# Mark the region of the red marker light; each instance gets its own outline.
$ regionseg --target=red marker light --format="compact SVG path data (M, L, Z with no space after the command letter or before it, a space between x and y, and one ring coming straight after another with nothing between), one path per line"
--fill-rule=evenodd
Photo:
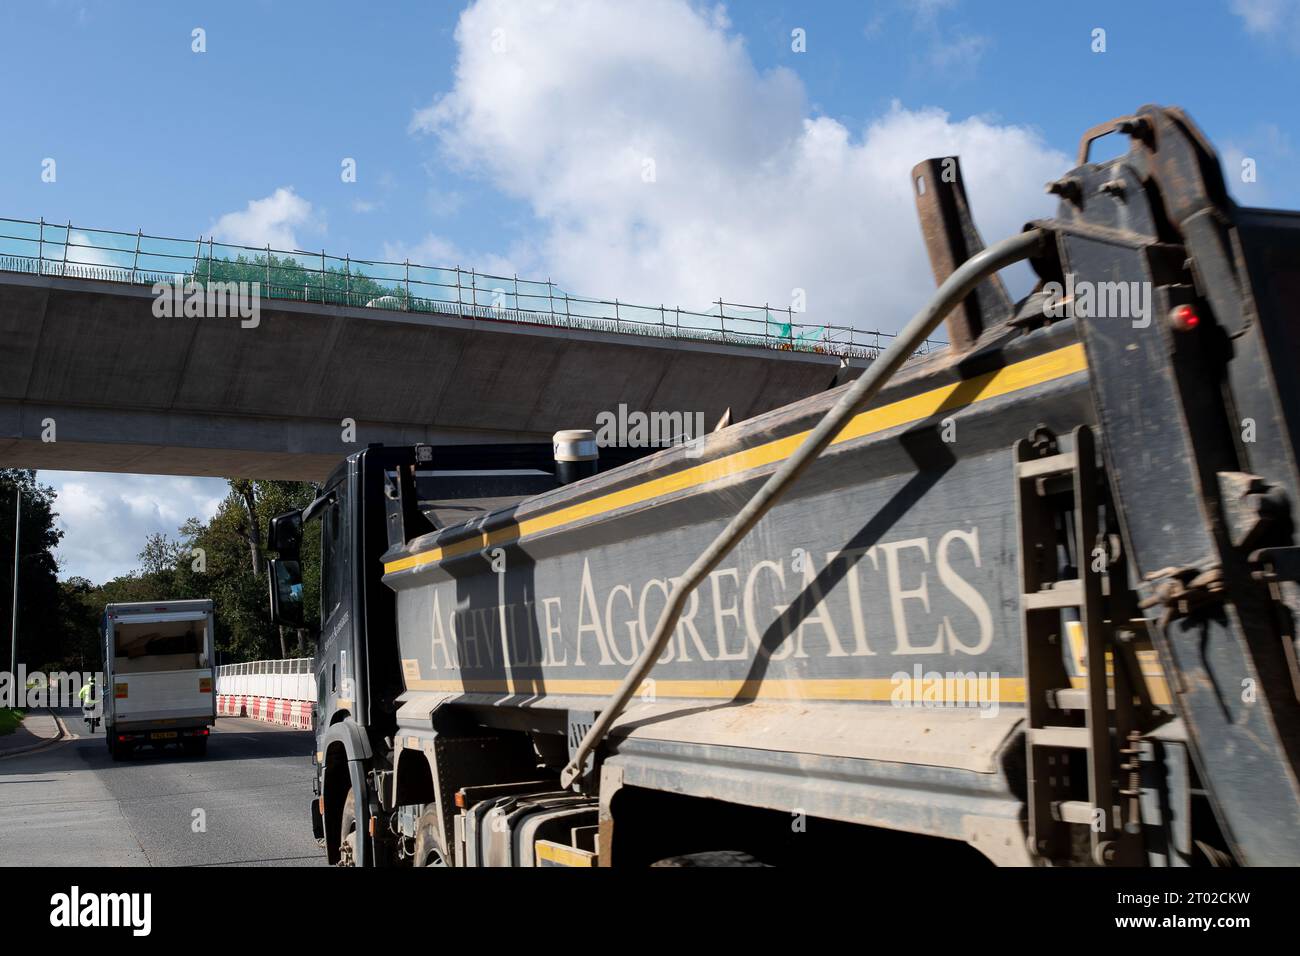
M1200 318L1192 306L1184 304L1175 307L1171 310L1169 318L1171 324L1175 331L1186 332L1197 328L1200 322Z

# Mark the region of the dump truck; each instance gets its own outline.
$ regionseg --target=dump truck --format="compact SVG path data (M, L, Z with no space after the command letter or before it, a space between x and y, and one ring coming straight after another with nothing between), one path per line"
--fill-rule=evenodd
M215 720L214 606L212 600L176 600L107 604L102 621L104 672L103 715L106 745L114 760L124 760L139 748L177 745L187 754L201 756L206 753L208 736Z
M800 866L901 853L954 864L1163 867L1300 864L1300 680L1296 643L1300 398L1300 214L1236 204L1210 143L1182 110L1148 105L1085 133L1076 166L1050 185L1057 212L986 248L975 226L956 156L920 162L911 183L938 289L888 348L825 392L654 453L615 459L579 429L548 445L369 447L345 459L309 507L274 518L269 535L272 618L302 624L302 523L323 522L312 825L332 864L365 866ZM1036 285L1014 302L998 272L1027 261ZM912 353L942 323L950 345L930 355ZM1093 141L1110 135L1123 152L1092 162Z

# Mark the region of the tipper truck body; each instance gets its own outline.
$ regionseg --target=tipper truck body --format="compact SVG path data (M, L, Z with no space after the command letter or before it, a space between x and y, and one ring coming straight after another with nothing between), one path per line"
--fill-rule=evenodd
M301 623L301 523L322 519L322 627L319 645L313 824L332 862L357 865L664 866L807 864L889 852L1018 865L1300 864L1300 672L1296 665L1300 404L1300 214L1240 207L1228 197L1215 153L1181 110L1147 107L1086 134L1078 165L1049 188L1061 198L1057 214L986 250L973 224L954 157L920 163L912 184L940 292L856 380L685 444L617 463L572 436L550 446L366 448L343 461L312 506L272 521L271 615L284 624ZM994 270L1026 255L1039 283L1013 303ZM1128 152L1105 163L1088 162L1090 141L1110 133L1129 138ZM912 346L946 319L950 347L906 362Z

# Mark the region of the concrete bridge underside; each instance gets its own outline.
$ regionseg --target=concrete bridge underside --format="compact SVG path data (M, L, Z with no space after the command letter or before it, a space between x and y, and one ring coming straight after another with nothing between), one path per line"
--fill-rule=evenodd
M736 421L825 389L851 373L833 356L459 317L264 300L257 328L243 328L238 318L156 318L150 289L123 283L4 273L0 275L0 466L44 469L308 480L322 480L341 458L367 443L462 442L546 440L559 428L594 427L597 414L625 404L629 410L702 413L710 428L729 406ZM355 443L345 443L343 419L355 420Z

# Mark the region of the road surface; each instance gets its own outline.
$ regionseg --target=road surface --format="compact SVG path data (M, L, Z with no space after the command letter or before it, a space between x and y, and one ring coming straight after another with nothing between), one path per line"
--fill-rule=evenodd
M122 866L325 865L325 857L310 833L312 733L242 718L218 718L205 758L187 757L175 749L143 751L123 762L112 762L101 730L89 735L78 711L60 711L69 733L77 735L36 752L0 759L0 866L64 865L83 866Z

